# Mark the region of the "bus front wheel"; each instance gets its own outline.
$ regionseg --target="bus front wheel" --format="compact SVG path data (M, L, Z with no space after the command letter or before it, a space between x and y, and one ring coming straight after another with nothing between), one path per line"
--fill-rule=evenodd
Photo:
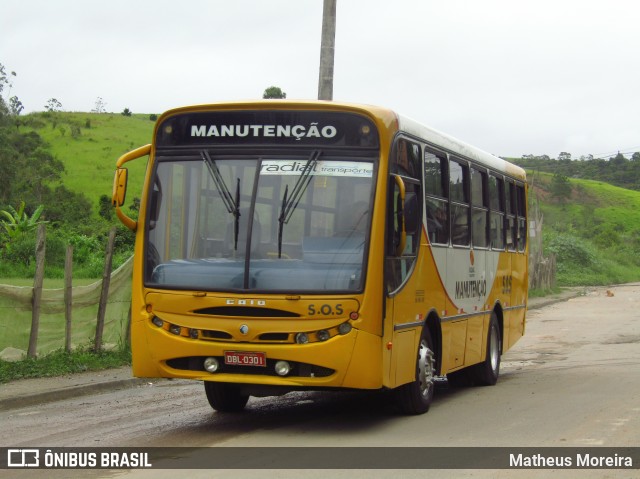
M220 412L238 412L244 409L249 399L249 395L242 394L239 386L231 384L205 381L204 384L206 394L208 401L212 408Z
M396 390L398 403L403 413L414 415L426 413L428 411L434 396L436 369L435 364L435 354L431 337L429 330L425 327L423 331L417 354L416 365L416 377L415 381L401 386Z

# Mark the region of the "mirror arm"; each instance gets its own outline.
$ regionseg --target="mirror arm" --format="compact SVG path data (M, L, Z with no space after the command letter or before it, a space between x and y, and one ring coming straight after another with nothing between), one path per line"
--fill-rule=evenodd
M151 148L151 143L143 146L129 152L123 155L117 160L116 164L116 168L120 168L124 164L135 159L145 156L149 155Z
M134 220L128 216L123 212L122 211L119 206L115 207L116 214L120 220L126 227L135 232L137 228L137 221Z

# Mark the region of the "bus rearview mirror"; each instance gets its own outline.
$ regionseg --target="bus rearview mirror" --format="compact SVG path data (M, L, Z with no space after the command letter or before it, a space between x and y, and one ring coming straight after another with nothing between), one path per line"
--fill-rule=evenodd
M113 187L112 200L112 206L122 207L125 201L128 176L128 170L125 168L117 168L115 174Z

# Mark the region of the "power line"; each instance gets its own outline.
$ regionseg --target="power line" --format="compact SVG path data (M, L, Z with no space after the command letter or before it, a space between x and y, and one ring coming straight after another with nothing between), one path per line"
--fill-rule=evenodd
M615 156L619 154L626 155L632 155L637 152L640 152L640 146L633 146L635 147L630 147L623 149L605 153L601 153L593 155L593 159L608 159Z

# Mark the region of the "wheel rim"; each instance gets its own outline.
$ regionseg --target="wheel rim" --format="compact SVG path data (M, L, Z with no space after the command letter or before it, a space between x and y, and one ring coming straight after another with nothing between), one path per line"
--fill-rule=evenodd
M499 348L499 342L497 329L494 327L492 327L490 333L491 333L490 342L490 357L491 367L494 372L497 370L499 362L499 357L500 353Z
M419 350L419 359L418 361L420 392L423 398L427 398L431 393L434 384L435 370L435 360L433 351L428 346L427 342L423 339L421 342Z

